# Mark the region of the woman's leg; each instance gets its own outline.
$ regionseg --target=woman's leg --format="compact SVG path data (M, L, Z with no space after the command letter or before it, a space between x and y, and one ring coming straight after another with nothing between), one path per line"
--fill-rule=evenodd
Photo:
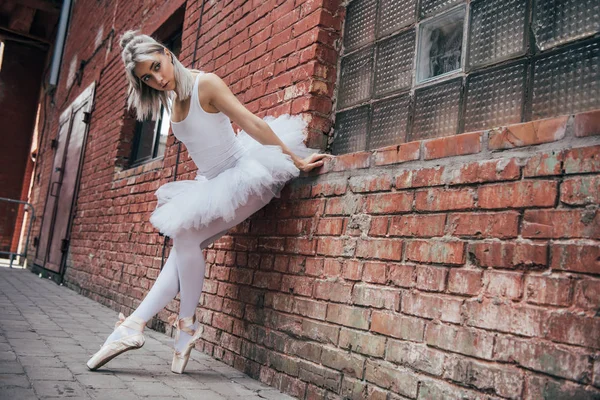
M202 249L223 235L230 229L245 220L268 203L271 198L263 199L257 196L251 196L246 204L237 209L235 216L232 221L225 221L220 218L201 228L181 231L173 240L173 247L177 255L176 259L180 285L180 318L190 317L194 314L202 292L205 272L205 261ZM190 336L184 332L180 332L180 339L174 346L180 350L186 345ZM197 329L198 321L193 329Z
M151 289L136 310L131 315L138 317L147 322L149 320L172 300L179 292L179 278L177 268L175 250L172 249L169 256L155 282ZM125 327L114 330L112 334L106 339L105 344L109 343L124 336L130 335L136 332Z

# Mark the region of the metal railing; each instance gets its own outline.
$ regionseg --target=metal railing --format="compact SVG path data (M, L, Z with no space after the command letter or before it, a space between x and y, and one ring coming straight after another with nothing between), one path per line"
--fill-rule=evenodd
M33 205L24 201L0 197L0 257L8 256L9 260L9 267L12 268L14 261L17 257L22 258L26 258L32 226L35 217L35 213ZM27 226L23 227L23 222L27 217ZM27 231L23 242L23 231ZM12 250L16 247L16 251Z

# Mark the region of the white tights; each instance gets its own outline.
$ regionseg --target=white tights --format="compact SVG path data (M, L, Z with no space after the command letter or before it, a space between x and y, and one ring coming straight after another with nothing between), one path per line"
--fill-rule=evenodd
M243 221L262 208L269 202L270 198L264 199L258 196L251 196L246 204L237 209L233 220L227 222L220 218L213 221L204 227L197 229L181 230L173 240L173 247L164 266L151 289L142 302L132 315L140 318L147 322L173 299L180 291L180 318L190 317L194 314L202 292L205 273L205 260L202 250L221 237L230 229ZM108 338L105 343L110 342L126 335L135 333L124 327L118 327ZM178 342L174 345L179 350L187 345L187 340L190 336L182 331ZM197 329L199 321L192 329Z

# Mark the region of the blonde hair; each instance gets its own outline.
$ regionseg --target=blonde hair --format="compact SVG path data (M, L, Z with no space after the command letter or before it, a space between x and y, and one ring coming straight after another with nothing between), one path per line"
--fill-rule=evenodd
M157 52L165 54L166 47L150 36L142 34L135 30L129 30L122 35L120 42L122 49L122 59L124 64L129 85L127 103L127 109L135 108L137 119L141 121L147 118L154 119L160 111L161 104L170 111L169 101L172 97L172 93L164 91L158 91L145 84L135 75L134 70L137 63L153 59L152 54ZM180 100L190 97L193 89L194 79L191 72L197 70L190 70L184 67L178 59L171 52L174 68L174 76L176 83L175 93Z

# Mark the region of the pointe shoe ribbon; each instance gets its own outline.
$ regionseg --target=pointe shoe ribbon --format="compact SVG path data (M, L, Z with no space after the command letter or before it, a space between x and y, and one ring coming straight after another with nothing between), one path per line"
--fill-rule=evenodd
M201 335L203 331L202 325L195 330L192 329L196 321L195 315L190 317L180 318L176 315L171 315L168 319L169 324L173 325L176 329L175 338L176 342L179 338L180 331L183 331L191 336L190 340L182 351L174 350L173 356L173 360L171 368L172 372L182 374L189 360L192 348L194 347L194 343Z
M179 340L179 336L180 330L192 336L196 333L191 327L195 322L195 316L191 317L181 318L178 315L174 314L168 317L168 323L177 329L175 335L175 341Z

